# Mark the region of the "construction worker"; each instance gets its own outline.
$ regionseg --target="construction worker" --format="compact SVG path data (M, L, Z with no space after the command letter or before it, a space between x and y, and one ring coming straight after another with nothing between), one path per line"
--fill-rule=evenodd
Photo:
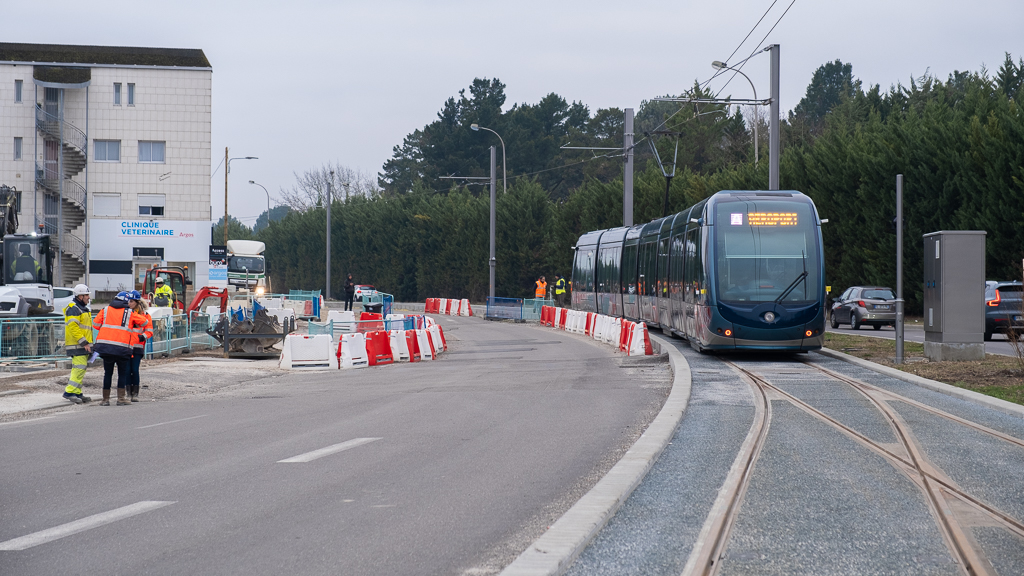
M83 395L82 389L84 376L88 365L88 360L92 350L93 335L91 311L88 306L90 299L89 288L82 283L73 288L74 299L66 305L63 311L65 319L65 343L67 355L71 357L72 363L72 368L67 386L63 395L65 399L77 404L90 401L89 397Z
M142 317L144 323L136 329L136 338L133 343L132 356L130 362L128 387L127 391L131 402L137 402L140 389L140 365L145 353L146 341L152 338L153 334L152 318L148 313L140 292L133 289L128 295L128 304L134 313Z
M95 322L98 332L94 348L104 361L103 396L102 406L110 406L109 402L114 366L118 371L117 390L118 394L116 406L130 405L126 392L133 346L140 336L137 331L145 322L144 318L130 309L128 303L128 293L123 291L117 294L110 304L97 315Z
M19 247L20 254L11 265L11 277L16 281L26 281L30 282L39 280L41 273L41 267L38 261L31 255L32 249L30 244L26 243L22 243Z
M547 286L546 280L544 276L542 276L536 281L535 298L538 299L545 299L546 296Z
M175 296L171 288L165 284L163 277L157 277L155 281L156 288L152 296L152 302L154 306L163 307L171 306L175 300Z
M566 290L566 280L556 273L556 280L554 289L558 307L565 308Z

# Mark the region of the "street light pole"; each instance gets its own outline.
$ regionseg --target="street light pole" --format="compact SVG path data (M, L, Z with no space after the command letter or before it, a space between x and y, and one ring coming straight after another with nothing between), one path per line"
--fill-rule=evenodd
M250 160L259 158L255 157L243 157L229 158L228 147L225 147L225 210L223 223L224 229L223 233L224 245L226 246L228 239L228 224L229 220L228 207L228 177L230 170L230 164L231 160L240 159Z
M267 226L269 227L271 221L270 216L270 209L271 209L269 192L267 190L264 186L250 179L248 183L256 185L264 189L267 196L267 208L268 222Z
M488 304L493 306L495 295L495 270L496 266L495 247L496 207L496 147L490 146L490 197L489 240L489 299Z
M332 193L332 186L334 171L330 171L330 178L327 183L326 198L326 272L325 301L330 300L331 288L330 268L331 264L330 250L331 244L331 215Z
M769 191L779 190L780 184L780 172L779 168L780 148L780 45L774 44L768 47L771 53L771 85L769 151L770 158L769 177Z
M712 61L712 67L718 70L731 70L743 76L751 86L755 100L757 100L756 88L750 78L738 68L731 67L720 61ZM755 166L757 166L759 157L758 150L759 140L758 136L759 110L755 104L754 109L755 113L754 126Z
M505 146L502 138L496 131L479 125L474 123L475 124L471 124L471 129L475 131L484 130L488 131L496 135L501 143L502 149L503 177L503 193L507 192L506 165Z

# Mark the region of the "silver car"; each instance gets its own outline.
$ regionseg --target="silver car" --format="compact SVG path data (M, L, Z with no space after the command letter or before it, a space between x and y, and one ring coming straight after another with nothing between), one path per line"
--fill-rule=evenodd
M830 323L832 328L838 328L840 324L850 324L852 329L858 329L863 325L870 325L876 330L880 330L882 326L895 326L896 314L896 307L895 296L891 288L874 286L856 286L848 289L838 298L834 300L830 312Z

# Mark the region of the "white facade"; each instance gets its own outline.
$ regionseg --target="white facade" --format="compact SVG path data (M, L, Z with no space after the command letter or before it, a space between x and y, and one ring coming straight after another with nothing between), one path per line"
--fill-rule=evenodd
M212 70L199 50L178 50L0 44L0 183L21 190L20 232L38 231L43 223L55 246L61 230L63 278L54 271L57 285L84 281L97 291L138 288L139 271L157 263L188 266L196 288L206 285L211 222L211 94ZM37 123L37 118L54 119L60 114L65 123L57 139L51 126L49 133ZM87 154L78 149L74 127L87 137ZM78 249L88 254L88 277L75 259L84 260ZM75 54L74 61L46 60L51 56ZM62 68L74 68L77 76L60 76ZM161 230L156 234L131 233L127 230ZM68 141L57 153L60 137ZM32 55L31 62L16 59ZM20 103L16 96L20 79ZM20 140L20 160L16 155Z

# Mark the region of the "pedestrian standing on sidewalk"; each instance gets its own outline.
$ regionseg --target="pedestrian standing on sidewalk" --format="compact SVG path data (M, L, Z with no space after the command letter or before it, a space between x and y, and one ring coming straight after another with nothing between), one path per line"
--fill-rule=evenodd
M132 312L128 305L128 293L123 291L117 294L108 306L97 315L95 322L98 332L94 349L104 361L103 400L100 406L109 406L113 372L116 365L118 373L117 389L118 395L116 405L121 406L130 404L126 393L133 343L137 338L136 330L144 321L141 316Z
M74 299L66 305L63 311L65 319L65 344L67 355L71 357L72 363L72 368L67 386L63 395L65 399L77 404L90 401L89 397L83 395L82 389L84 376L88 365L88 360L92 350L93 335L91 311L88 307L90 297L89 288L82 283L73 288Z
M353 281L352 274L348 274L344 285L345 297L345 311L352 311L355 290L355 286Z
M133 343L132 354L130 363L128 387L127 391L131 402L137 402L140 391L140 365L145 353L146 342L153 337L153 325L151 316L148 314L146 304L141 298L141 292L134 290L129 293L129 306L135 314L140 316L144 322L136 331L136 337Z

